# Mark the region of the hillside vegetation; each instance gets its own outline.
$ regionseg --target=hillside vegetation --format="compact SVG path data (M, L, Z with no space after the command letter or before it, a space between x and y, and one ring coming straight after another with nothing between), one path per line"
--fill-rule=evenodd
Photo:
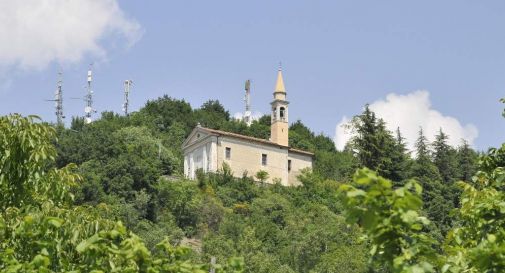
M54 272L103 270L95 272L204 272L212 267L221 272L499 272L505 264L504 198L503 193L505 146L481 156L463 140L458 148L447 145L448 136L441 129L433 143L429 143L421 130L416 144L415 156L408 152L400 129L389 133L385 124L368 107L348 125L356 134L344 151L336 151L332 140L323 134L315 134L299 120L290 126L290 146L315 152L314 170L301 175L302 187L271 186L254 180L253 174L236 179L225 165L218 173L208 174L198 173L197 181L188 181L182 177L181 143L196 125L264 138L269 136L270 116L264 116L249 127L242 122L234 120L218 101L208 101L195 110L184 101L164 97L146 103L143 108L127 117L105 111L99 120L87 125L79 118L74 118L70 128L51 127L35 120L14 115L1 118L0 204L3 212L0 219L0 270L12 272Z

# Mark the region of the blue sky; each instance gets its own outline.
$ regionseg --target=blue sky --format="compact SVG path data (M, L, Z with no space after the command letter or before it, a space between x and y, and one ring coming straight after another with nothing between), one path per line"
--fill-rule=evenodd
M337 126L345 116L349 117L360 112L365 103L387 102L386 96L391 93L407 96L418 90L425 90L429 96L427 109L446 119L452 116L458 123L439 123L460 126L461 136L472 135L473 144L480 149L499 145L504 139L505 121L500 114L503 107L497 100L505 95L505 1L338 1L165 1L103 0L75 1L75 6L61 5L65 0L26 1L23 8L19 3L0 3L0 13L4 13L0 28L8 45L0 46L0 114L15 112L40 115L44 120L55 121L53 104L43 100L51 97L55 89L58 66L63 66L65 110L67 117L83 114L84 102L68 98L84 96L87 66L94 62L95 107L99 112L105 110L121 111L123 81L131 78L134 82L131 98L131 109L138 109L148 100L167 94L176 98L183 98L196 107L209 99L219 99L232 114L243 110L243 84L246 79L252 79L253 110L268 113L278 65L282 61L284 77L290 103L290 120L300 119L315 131L334 137ZM411 118L401 124L430 123L437 128L440 117L435 114L433 119L413 115L408 105L392 115ZM50 4L38 16L28 12L42 2ZM15 27L24 23L31 15L35 24L45 27ZM467 131L471 127L478 130L478 136ZM14 17L23 12L28 13L22 18ZM416 100L409 101L417 108ZM81 1L85 8L77 6Z

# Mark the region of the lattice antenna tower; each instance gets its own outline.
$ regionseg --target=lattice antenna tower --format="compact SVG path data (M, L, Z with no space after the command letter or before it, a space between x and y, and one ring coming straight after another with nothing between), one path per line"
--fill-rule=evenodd
M245 95L244 99L245 105L245 110L243 118L243 120L247 125L251 125L252 121L251 103L250 96L251 83L249 79L245 81Z
M61 70L58 74L58 78L57 89L55 96L55 101L57 122L60 126L64 124L63 118L64 120L65 117L63 113L63 100L62 81L63 83L62 77L62 73Z
M64 125L64 119L65 117L63 113L63 101L62 82L63 82L62 78L62 74L61 69L58 73L58 77L57 88L54 95L54 99L48 100L45 101L54 101L55 103L55 111L57 123L59 125Z
M96 111L93 107L93 93L94 93L92 89L92 66L91 64L87 74L87 93L84 99L86 105L84 109L85 115L85 123L89 124L90 123L92 122L92 113L96 113Z
M129 107L129 96L133 82L132 80L125 80L124 85L124 97L123 110L126 117L129 113L128 111Z

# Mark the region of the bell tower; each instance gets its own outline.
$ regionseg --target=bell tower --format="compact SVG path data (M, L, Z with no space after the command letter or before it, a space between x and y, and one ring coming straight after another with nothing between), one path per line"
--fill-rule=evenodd
M271 103L272 108L271 121L271 141L280 145L287 146L289 142L288 133L288 106L289 102L286 99L286 92L283 80L281 67L279 67L275 89L273 94L275 99Z

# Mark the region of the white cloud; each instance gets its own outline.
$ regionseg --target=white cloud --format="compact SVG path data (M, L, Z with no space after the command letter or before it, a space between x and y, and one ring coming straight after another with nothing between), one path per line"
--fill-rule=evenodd
M124 38L128 46L136 42L141 36L140 26L136 21L127 18L119 7L117 0L24 0L22 1L0 1L0 35L2 42L0 42L0 65L7 66L18 66L24 69L42 69L52 62L57 61L61 63L71 63L79 61L86 54L92 54L99 57L105 57L105 50L100 44L107 37Z
M453 146L457 146L461 143L461 139L466 139L471 146L478 135L478 129L472 124L462 125L456 118L444 115L438 111L432 108L429 96L429 92L423 90L413 92L405 95L389 94L385 100L380 100L376 101L370 105L370 109L375 112L377 116L385 120L387 124L388 129L393 132L399 127L408 144L410 150L414 150L414 144L418 136L419 128L423 128L424 133L430 142L433 141L440 128L449 136L448 143ZM335 143L338 149L343 149L348 140L352 137L350 131L346 129L342 126L350 121L345 116L336 127Z

